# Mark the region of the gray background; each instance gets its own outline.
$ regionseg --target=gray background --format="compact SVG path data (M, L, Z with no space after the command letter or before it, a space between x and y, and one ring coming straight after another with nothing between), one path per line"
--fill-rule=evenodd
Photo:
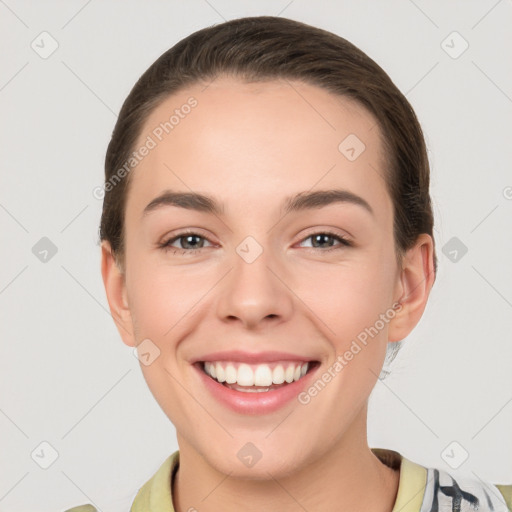
M127 510L135 493L176 447L175 430L149 392L131 349L123 344L110 316L100 273L100 251L96 240L102 202L93 196L93 189L102 184L104 155L121 104L139 75L163 52L191 31L244 15L277 14L325 28L347 38L379 62L411 102L425 130L431 162L439 271L426 312L393 364L390 378L378 382L370 400L369 445L391 448L420 464L468 474L495 483L512 483L512 195L511 150L512 76L510 63L512 8L511 1L375 1L307 2L298 0L241 2L215 0L173 1L57 1L37 2L0 0L0 44L2 56L0 84L2 160L1 165L0 216L3 252L0 273L0 321L2 328L0 371L0 511L57 511L89 501L104 511ZM44 236L58 249L44 258ZM51 49L52 37L59 46L47 59L40 54Z

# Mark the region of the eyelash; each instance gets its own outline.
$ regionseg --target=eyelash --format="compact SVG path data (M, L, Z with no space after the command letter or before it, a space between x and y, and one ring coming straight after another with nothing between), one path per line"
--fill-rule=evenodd
M158 248L166 252L173 250L181 250L183 254L193 254L198 252L205 248L193 249L182 249L174 247L171 244L180 239L192 235L204 239L211 243L212 243L209 239L191 230L187 230L182 232L170 239L158 245ZM310 234L301 240L301 243L317 235L328 235L334 238L340 242L340 245L325 249L312 247L308 249L319 250L323 253L354 246L352 242L343 236L328 230L322 230L324 231L315 232Z

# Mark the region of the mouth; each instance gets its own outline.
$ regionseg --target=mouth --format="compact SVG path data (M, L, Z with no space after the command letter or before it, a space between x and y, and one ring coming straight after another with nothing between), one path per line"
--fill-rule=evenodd
M209 377L216 382L230 389L245 393L264 393L279 389L300 380L319 365L319 361L281 361L269 363L251 364L234 361L203 361L195 364Z
M240 414L259 415L274 412L298 397L299 393L308 386L321 363L315 360L307 361L276 361L258 364L253 362L231 361L196 361L193 365L203 385L217 402Z

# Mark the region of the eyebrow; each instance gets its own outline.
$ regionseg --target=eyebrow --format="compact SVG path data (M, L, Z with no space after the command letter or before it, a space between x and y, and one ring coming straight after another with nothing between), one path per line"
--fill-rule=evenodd
M321 208L336 203L346 203L360 206L374 216L374 211L366 200L350 191L341 189L333 189L331 190L322 190L311 192L302 192L285 199L282 208L285 214ZM224 205L212 197L198 193L190 192L180 192L169 190L165 190L162 194L153 199L143 210L142 217L146 217L149 213L167 206L171 206L218 215L224 215Z

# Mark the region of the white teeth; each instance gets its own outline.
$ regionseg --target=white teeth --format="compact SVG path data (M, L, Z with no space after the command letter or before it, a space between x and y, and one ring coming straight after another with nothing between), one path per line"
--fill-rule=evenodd
M272 385L273 381L272 372L267 365L259 365L254 373L254 385L259 386L268 386Z
M235 367L231 364L228 364L226 368L226 383L231 384L232 384L236 383L237 379L237 371Z
M285 374L283 366L279 364L275 368L274 367L272 380L274 384L281 384L284 382L285 378Z
M261 387L267 387L267 389L255 390L250 391L267 391L272 384L276 384L291 383L300 379L307 373L309 367L309 363L299 364L300 363L277 364L272 371L268 364L252 365L242 363L237 365L237 363L215 362L204 362L204 372L221 383L236 384L239 386L248 387L254 386Z
M269 388L256 388L235 386L234 389L238 391L252 393L266 392L269 391Z
M240 364L237 375L237 383L242 386L254 386L254 374L250 366L246 364Z
M212 371L213 364L209 362L205 362L204 365L205 372L209 375L214 378L216 378L215 372L214 370Z
M285 373L285 380L288 384L289 383L293 382L294 378L294 371L295 369L293 365L289 365L286 370Z
M225 371L223 367L222 367L220 363L217 363L215 366L215 371L217 380L222 383L223 382L226 380Z

